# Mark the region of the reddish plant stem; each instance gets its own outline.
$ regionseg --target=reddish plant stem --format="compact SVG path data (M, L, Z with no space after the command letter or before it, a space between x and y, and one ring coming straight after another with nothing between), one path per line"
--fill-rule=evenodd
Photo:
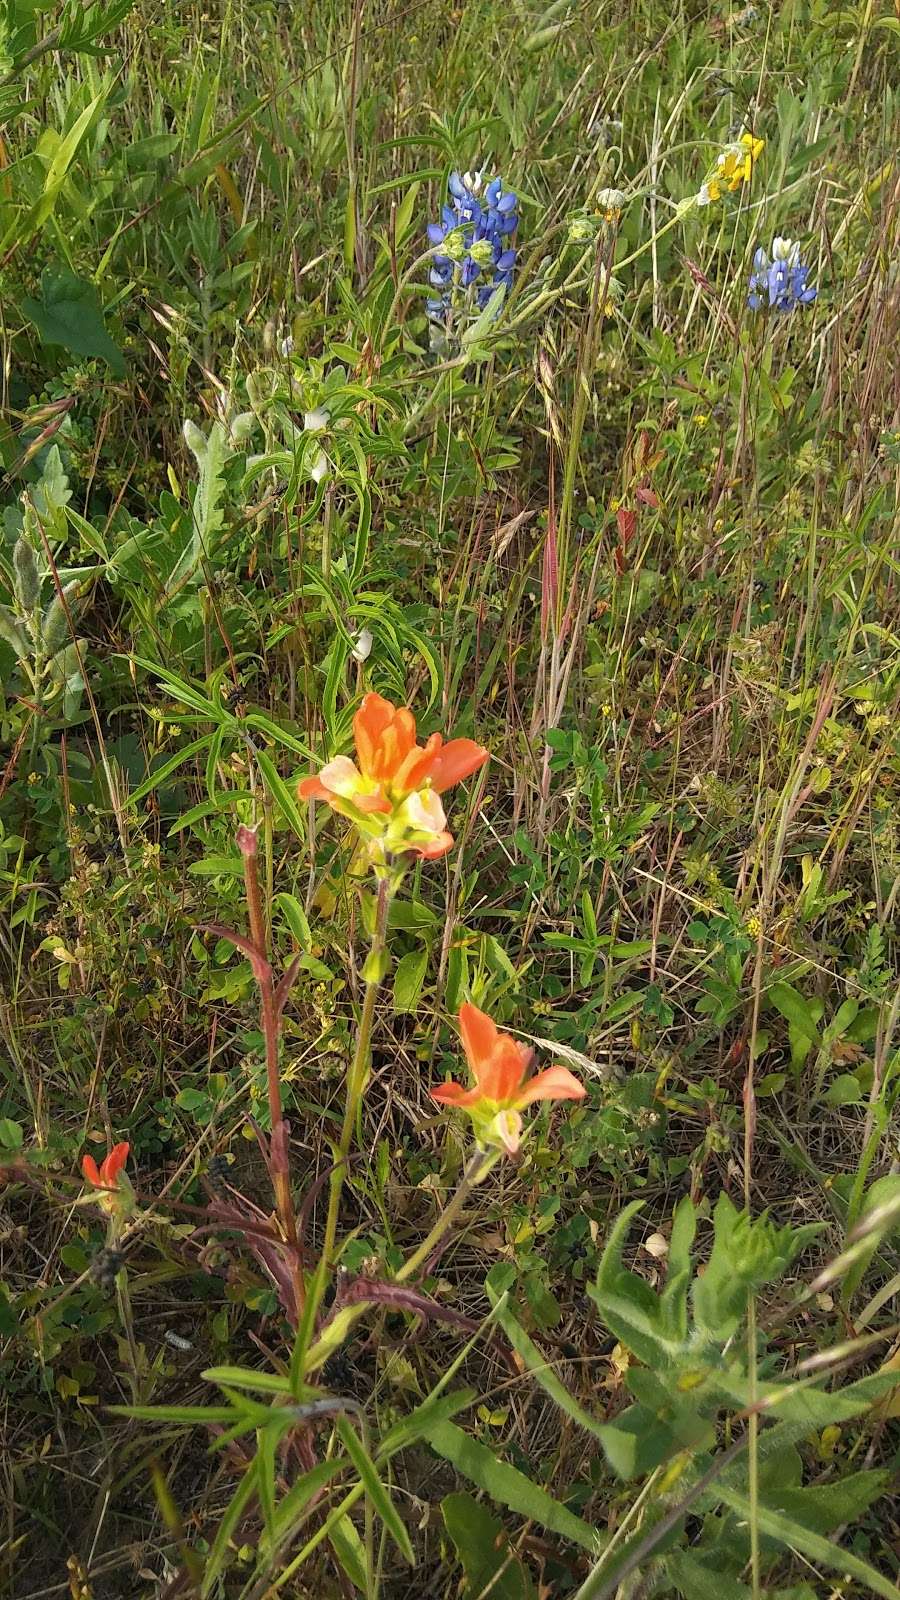
M240 828L238 832L238 843L243 859L249 925L251 940L261 959L254 967L260 994L260 1021L265 1043L268 1102L270 1115L270 1174L273 1185L277 1214L285 1239L296 1248L298 1235L290 1184L287 1125L284 1118L279 1073L279 1045L281 1022L276 1001L272 970L268 955L268 936L262 901L257 862L257 842L255 830ZM297 1273L298 1300L302 1306L302 1273Z

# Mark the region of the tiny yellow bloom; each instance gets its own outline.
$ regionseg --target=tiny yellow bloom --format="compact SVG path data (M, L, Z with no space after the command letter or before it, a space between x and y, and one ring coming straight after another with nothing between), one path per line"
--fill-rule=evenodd
M703 185L697 198L699 204L704 205L718 201L724 191L734 192L751 179L754 163L764 147L765 141L745 131L740 135L739 139L722 150L718 156L713 171Z

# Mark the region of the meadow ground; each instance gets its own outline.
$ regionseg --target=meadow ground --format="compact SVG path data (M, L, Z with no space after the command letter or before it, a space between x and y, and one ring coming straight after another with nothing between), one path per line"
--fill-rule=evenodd
M4 1393L0 1590L18 1600L207 1597L817 1600L900 1594L898 1168L900 553L899 15L889 0L761 6L374 0L160 6L152 0L8 0L0 21L0 449L3 469L0 544L0 1368Z

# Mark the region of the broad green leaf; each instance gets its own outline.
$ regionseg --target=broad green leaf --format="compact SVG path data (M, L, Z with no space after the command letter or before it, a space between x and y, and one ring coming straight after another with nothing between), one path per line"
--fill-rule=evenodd
M897 1373L879 1372L832 1391L826 1391L806 1382L777 1384L756 1383L756 1397L766 1402L765 1415L777 1421L803 1425L810 1431L846 1421L863 1414L879 1401L897 1382ZM709 1380L730 1405L745 1408L752 1402L747 1377L722 1367L715 1371Z
M273 896L273 906L281 910L294 938L303 950L308 951L312 943L312 936L306 914L295 895L282 891Z
M672 1550L665 1556L665 1567L666 1577L675 1587L684 1600L750 1600L751 1590L732 1573L726 1575L722 1570L722 1560L711 1556L704 1560L702 1551L696 1554L685 1550Z
M793 986L783 982L775 982L767 992L767 997L785 1019L807 1039L813 1043L818 1039L818 1025L807 1001Z
M646 1475L675 1453L680 1442L671 1427L652 1410L637 1402L625 1410L615 1422L604 1426L602 1441L605 1453L614 1472L626 1482Z
M230 856L215 854L211 854L189 865L187 869L191 875L206 877L222 875L228 875L240 878L243 874L243 859L238 855Z
M77 277L66 268L56 269L49 268L42 274L39 300L25 296L21 302L23 310L36 327L44 345L61 347L72 354L103 359L118 378L125 375L125 363L122 353L107 333L101 301L94 285Z
M558 1502L545 1490L516 1469L498 1459L496 1452L471 1438L451 1422L443 1422L425 1432L425 1437L434 1450L498 1503L590 1551L596 1552L601 1541L598 1532Z
M825 1534L843 1525L856 1523L873 1502L886 1492L891 1481L890 1473L882 1470L859 1470L828 1483L780 1489L777 1496L777 1509L814 1532Z
M468 1493L458 1493L446 1496L441 1505L443 1521L465 1571L465 1600L479 1600L488 1592L493 1600L532 1600L534 1589L527 1572L511 1547L502 1524Z
M393 997L393 1008L396 1013L410 1013L415 1011L424 981L428 964L428 950L423 948L409 953L401 958L394 974Z
M0 1118L0 1146L8 1150L17 1150L22 1148L24 1140L22 1125L16 1120L8 1118Z

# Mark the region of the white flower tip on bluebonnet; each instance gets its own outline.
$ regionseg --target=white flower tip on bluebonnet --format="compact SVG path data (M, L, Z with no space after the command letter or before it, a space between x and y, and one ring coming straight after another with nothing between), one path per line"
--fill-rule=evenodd
M773 239L772 250L772 260L786 263L790 268L799 265L800 255L800 243L785 237L777 236Z
M329 470L329 463L324 453L319 452L314 459L309 468L310 476L317 485L325 478Z
M483 183L483 169L475 169L475 170L464 173L462 181L469 192L476 196L480 193Z
M279 350L282 357L287 358L292 354L294 346L294 341L292 335L287 335L280 340L279 346Z
M368 628L364 627L355 635L355 640L352 650L353 657L360 663L365 662L371 653L373 645L373 634Z
M304 413L304 431L309 432L318 432L326 428L330 419L330 412L324 407L320 406Z

